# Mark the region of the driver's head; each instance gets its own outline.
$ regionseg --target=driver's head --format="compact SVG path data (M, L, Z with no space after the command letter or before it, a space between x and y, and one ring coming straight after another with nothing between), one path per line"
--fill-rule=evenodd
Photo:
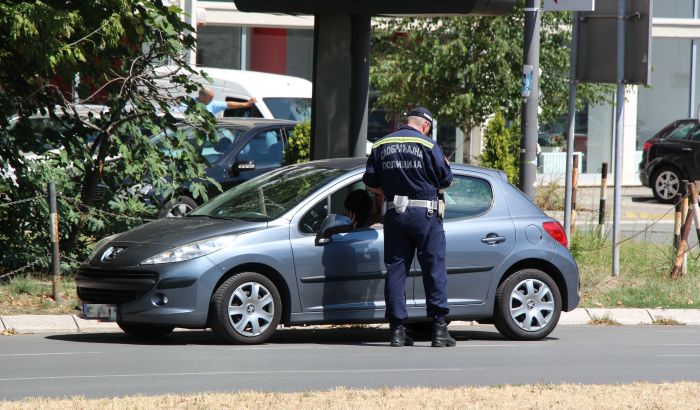
M362 189L358 189L351 192L344 201L344 207L349 211L354 213L357 217L357 226L365 226L370 218L372 207L372 201L368 193Z

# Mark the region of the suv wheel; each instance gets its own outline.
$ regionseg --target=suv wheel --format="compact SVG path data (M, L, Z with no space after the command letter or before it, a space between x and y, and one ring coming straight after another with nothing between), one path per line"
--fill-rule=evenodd
M280 320L282 305L279 293L272 281L260 274L252 272L243 272L235 275L221 284L215 292L212 301L211 321L212 328L218 337L230 343L253 344L263 343L273 335Z
M654 173L650 183L654 197L660 202L667 203L672 203L675 199L676 195L680 193L681 175L676 168L668 166L663 166Z
M180 196L175 200L171 200L166 203L161 211L160 210L159 216L160 218L169 217L182 217L184 216L198 207L198 205L192 198L185 196Z
M501 334L509 339L520 340L537 340L545 337L552 332L558 322L561 311L561 298L559 289L550 276L537 269L525 269L515 273L506 279L497 289L494 324Z

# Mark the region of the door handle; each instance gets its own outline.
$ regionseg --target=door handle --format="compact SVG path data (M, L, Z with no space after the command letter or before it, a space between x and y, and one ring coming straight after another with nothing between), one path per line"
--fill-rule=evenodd
M506 237L500 236L498 234L492 233L490 234L489 234L485 237L481 239L481 242L486 244L493 245L506 241Z
M685 151L692 151L693 149L689 147L683 147L682 150Z

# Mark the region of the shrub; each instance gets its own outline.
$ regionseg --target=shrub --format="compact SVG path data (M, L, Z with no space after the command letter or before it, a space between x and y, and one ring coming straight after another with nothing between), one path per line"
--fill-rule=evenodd
M293 164L307 162L310 160L311 154L311 125L309 120L297 124L288 140L288 145L285 151L285 164Z
M485 147L483 152L479 159L481 166L499 169L506 173L509 181L513 184L517 184L518 179L519 145L519 132L514 132L517 126L515 123L510 129L506 127L506 123L504 118L500 112L497 112L494 117L487 126L484 132Z

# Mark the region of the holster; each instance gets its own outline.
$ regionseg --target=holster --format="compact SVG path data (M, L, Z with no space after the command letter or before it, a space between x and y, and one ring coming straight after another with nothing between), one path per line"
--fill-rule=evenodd
M440 220L444 220L445 212L445 206L444 191L445 190L441 189L438 192L438 208L437 213L438 217Z
M409 204L409 200L408 196L402 196L396 195L393 200L394 208L396 213L400 214L404 213Z

